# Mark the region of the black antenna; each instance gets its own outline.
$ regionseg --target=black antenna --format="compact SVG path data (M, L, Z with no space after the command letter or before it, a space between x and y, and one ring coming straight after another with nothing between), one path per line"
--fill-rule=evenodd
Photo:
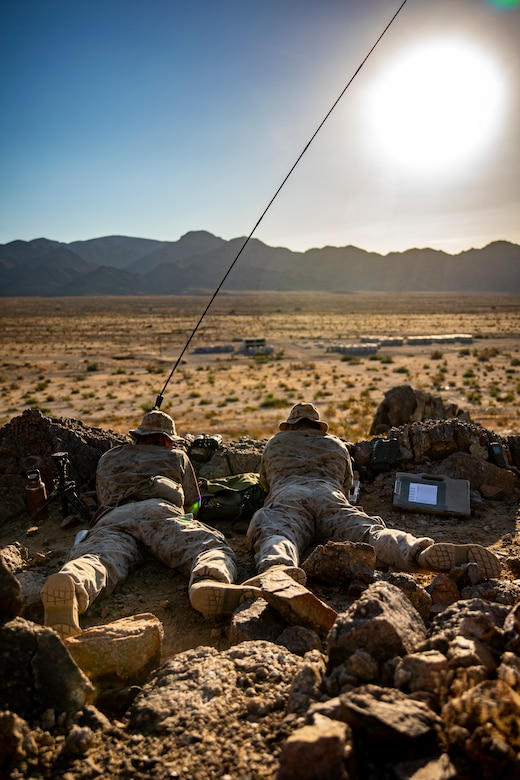
M154 409L160 409L164 396L165 391L192 340L216 297L258 227L291 175L325 123L336 107L349 87L407 2L407 0L403 0L401 4L359 65L306 144L267 205L249 234L214 292L187 340L168 377L160 393L156 399Z

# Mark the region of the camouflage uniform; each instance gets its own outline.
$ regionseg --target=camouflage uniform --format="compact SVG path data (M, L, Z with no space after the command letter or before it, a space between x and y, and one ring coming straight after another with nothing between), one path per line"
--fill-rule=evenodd
M257 569L261 572L274 565L298 566L301 555L308 545L336 541L366 542L375 548L377 565L406 571L416 568L415 558L419 551L433 544L433 539L415 537L400 530L387 528L379 516L369 516L350 504L346 498L353 484L353 474L350 456L346 445L337 437L320 430L306 428L282 430L268 441L263 452L260 468L260 476L264 486L269 492L263 507L254 514L247 533L250 549L254 550Z
M84 539L72 548L68 561L60 571L73 577L80 614L84 612L100 593L109 594L117 584L126 578L132 568L152 557L190 577L190 585L197 580L209 578L226 583L235 582L237 571L235 556L222 533L193 519L191 512L195 512L200 498L197 481L191 463L184 451L153 444L134 443L117 446L100 457L96 477L96 485L100 507L100 517ZM153 481L147 479L161 474L161 479Z

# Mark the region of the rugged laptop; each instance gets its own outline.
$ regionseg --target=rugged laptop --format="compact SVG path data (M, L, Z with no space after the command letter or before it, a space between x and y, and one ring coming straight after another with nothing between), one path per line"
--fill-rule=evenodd
M396 472L394 487L393 505L411 510L436 514L450 514L464 516L470 516L471 512L470 503L470 485L469 480L448 478L450 477L423 474L419 475L400 472Z

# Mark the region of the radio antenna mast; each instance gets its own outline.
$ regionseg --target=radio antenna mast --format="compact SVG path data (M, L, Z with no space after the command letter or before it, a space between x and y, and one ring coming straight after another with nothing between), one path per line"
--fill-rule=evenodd
M290 169L270 200L251 231L244 241L241 247L211 297L188 338L155 402L154 409L160 409L166 389L191 342L206 315L225 282L256 230L286 183L329 117L332 113L366 62L395 20L408 0L404 0L369 50L341 92L323 118L298 156Z

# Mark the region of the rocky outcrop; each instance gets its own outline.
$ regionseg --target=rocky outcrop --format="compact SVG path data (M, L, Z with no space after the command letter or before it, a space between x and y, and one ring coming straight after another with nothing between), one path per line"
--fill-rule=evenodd
M484 581L476 563L440 573L426 585L413 574L377 571L372 548L364 544L330 543L316 547L302 565L324 607L325 621L305 625L279 605L284 592L241 604L226 628L229 648L195 647L160 663L161 629L152 613L112 627L112 639L148 626L150 635L138 651L116 653L103 632L93 629L63 644L54 632L27 619L27 594L38 594L38 561L30 560L23 546L12 543L0 561L0 777L143 778L189 777L198 780L247 779L292 780L338 778L349 780L440 778L463 780L512 780L520 775L520 579L520 556L508 560L509 571L499 580ZM487 457L487 443L495 438L493 433L463 419L411 422L389 431L399 442L396 467L467 478L483 503L498 509L502 495L513 505L519 487L514 470L497 468ZM78 485L87 484L98 457L119 438L72 421L49 420L31 411L0 430L0 470L10 495L8 517L13 518L13 495L25 484L19 472L28 454L39 453L42 475L53 450L68 449ZM195 468L208 477L254 470L263 445L242 439L219 448L209 461ZM358 467L365 465L367 482L374 440L349 445ZM385 499L386 475L380 475L370 486ZM89 659L75 651L82 641ZM330 617L330 631L323 630Z
M34 693L28 699L2 684L0 767L16 772L27 762L43 777L61 776L90 777L94 763L98 775L109 777L137 776L166 777L180 771L191 777L323 778L411 778L415 776L513 780L520 767L518 717L520 710L520 635L519 604L511 607L478 599L461 600L426 623L398 588L387 581L372 584L352 608L339 615L322 650L311 649L302 657L273 641L245 640L223 652L205 646L179 653L152 672L115 725L87 701L88 686L58 638L50 630L32 626L17 618L0 631L11 643L17 631L30 651L20 656L21 643L16 641L17 662L25 668L23 686ZM34 668L60 669L46 689L37 688L22 659L34 659L36 646L42 657ZM13 664L6 671L14 676Z
M432 419L449 419L453 418L470 421L470 415L453 403L445 403L442 398L420 390L414 390L410 385L403 385L392 388L385 393L384 398L377 410L370 431L370 435L379 435L387 433L392 427L399 427L407 423Z

